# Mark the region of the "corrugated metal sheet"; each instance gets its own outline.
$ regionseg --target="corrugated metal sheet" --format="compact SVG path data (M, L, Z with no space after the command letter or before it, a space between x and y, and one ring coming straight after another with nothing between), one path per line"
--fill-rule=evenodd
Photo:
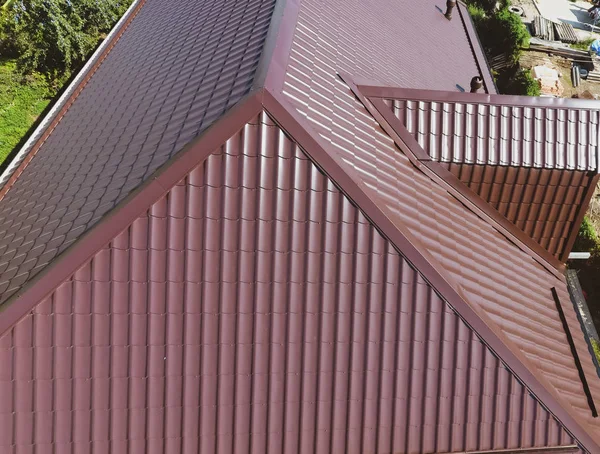
M167 194L0 339L0 449L1 453L43 452L78 453L294 453L298 452L423 453L572 444L572 439L407 262L297 146L264 116L249 124Z
M448 168L475 192L487 201L503 215L555 256L560 257L563 252L572 229L579 227L574 225L579 208L584 202L585 191L591 183L592 179L588 172L564 170L520 167L488 166L444 163Z
M106 213L246 94L251 87L273 11L274 0L176 1L147 0L139 12L35 156L0 203L0 303L5 301L97 222Z
M354 171L354 179L366 187L374 202L399 226L410 231L443 268L459 293L464 295L468 302L491 318L491 322L505 335L510 348L523 354L531 371L559 395L565 408L571 408L581 424L596 440L600 440L597 423L592 417L550 290L556 287L564 307L586 375L596 401L600 403L600 382L574 311L567 308L569 298L564 279L551 274L529 255L509 241L484 219L480 218L450 195L445 189L415 168L337 76L336 67L352 75L363 76L365 72L388 74L394 61L372 58L379 51L355 46L353 36L361 34L363 29L383 29L369 13L364 13L361 8L348 8L346 13L352 18L342 21L335 17L324 18L322 12L334 7L336 0L318 1L305 0L301 5L283 90L284 97L306 120L306 125L323 138ZM383 48L386 41L373 39L368 43L374 48ZM318 53L326 39L328 52ZM305 85L306 80L319 81L309 86ZM328 28L321 24L327 20ZM347 28L351 24L352 34Z
M386 100L393 108L397 116L431 157L442 162L533 167L556 169L597 170L598 142L600 131L599 124L600 110L591 108L587 109L536 107L522 103L509 106L490 103L472 103L408 100Z

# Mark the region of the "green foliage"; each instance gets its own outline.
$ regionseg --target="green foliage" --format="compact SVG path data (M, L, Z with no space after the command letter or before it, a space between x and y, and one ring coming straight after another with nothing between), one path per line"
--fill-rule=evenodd
M493 13L496 8L497 3L499 3L500 8L507 8L510 4L509 0L502 0L498 2L497 0L467 0L466 2L468 7L474 7L482 10L487 13Z
M590 339L592 347L596 356L596 357L599 363L600 361L600 345L597 340L592 338L593 339Z
M595 250L598 246L598 236L596 231L589 218L585 216L581 225L579 229L578 235L575 242L573 247L573 251L580 252L586 252Z
M78 69L124 12L132 0L13 0L9 7L3 8L0 39L4 35L12 48L5 51L13 55L17 54L19 68L24 74L41 73L58 86L68 78L73 70Z
M521 54L521 49L528 46L530 37L526 27L518 16L512 13L505 7L491 13L486 11L480 7L470 7L475 14L473 19L483 46L488 56L494 56L502 54L506 54L513 64L517 62Z
M588 38L588 39L581 41L577 43L574 43L570 45L573 48L583 50L588 50L590 46L597 38Z
M0 60L0 162L4 160L7 156L18 143L50 101L50 97L53 93L49 90L44 77L38 74L31 74L24 82L18 70L15 60Z
M541 92L541 88L539 82L532 77L530 70L520 70L516 66L506 70L497 76L496 81L500 92L504 94L535 96L540 96Z

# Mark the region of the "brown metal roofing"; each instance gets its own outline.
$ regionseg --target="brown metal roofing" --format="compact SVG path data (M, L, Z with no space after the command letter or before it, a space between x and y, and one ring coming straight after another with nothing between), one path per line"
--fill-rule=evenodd
M574 445L573 439L415 269L295 143L263 113L226 142L81 267L0 339L0 452L150 453L264 452L293 454L297 452L332 453L433 453Z
M532 97L508 97L500 95L464 95L454 102L443 95L435 101L435 92L430 92L422 101L419 91L399 90L397 93L407 97L388 100L397 116L415 137L426 152L434 159L442 162L561 169L568 169L597 171L598 167L598 155L600 151L600 108L594 101L587 104L576 103L571 108L568 102L561 102L551 105Z
M580 207L587 207L586 193L590 188L594 189L596 179L589 172L565 170L516 167L490 166L445 163L448 169L507 218L551 253L562 259L565 251L569 253L568 240L573 229L578 230L577 217Z
M28 165L22 170L0 203L0 303L7 300L92 227L131 192L245 95L251 88L274 6L274 0L226 1L215 2L190 0L173 3L156 0L146 0L142 7L53 129Z
M286 424L295 436L291 444L308 451L330 452L334 444L359 452L374 445L380 451L397 445L421 453L431 442L430 435L436 432L438 443L468 445L472 443L551 446L576 442L592 453L599 451L600 437L588 406L550 289L556 289L594 400L599 401L600 385L574 312L570 307L564 279L556 270L543 265L531 250L507 239L507 233L469 203L463 204L456 199L447 183L414 167L407 156L413 153L401 144L396 145L337 75L338 70L395 85L454 90L457 84L467 84L477 67L461 21L447 21L433 3L408 1L376 2L325 0L288 1L278 11L280 24L276 44L270 43L267 70L258 72L260 84L264 81L267 91L259 90L236 102L236 107L211 127L204 128L198 139L183 152L169 158L169 162L106 216L79 241L71 241L72 245L44 271L29 281L18 298L12 298L0 315L0 333L12 333L0 340L10 356L23 353L22 360L11 362L11 374L2 391L12 393L10 410L5 411L8 430L2 433L10 440L9 447L19 443L19 450L34 449L31 441L38 433L51 443L72 448L77 441L89 447L93 442L95 452L115 450L134 445L136 452L162 452L178 446L195 452L202 442L215 450L230 451L231 433L240 434L242 449L262 452L272 433L285 434L281 424ZM394 337L394 355L404 350L395 347L405 334L412 336L408 363L415 372L420 361L436 361L436 355L428 354L435 347L423 341L436 339L436 321L446 310L435 312L442 300L450 304L459 316L454 323L464 324L469 340L458 335L456 352L470 350L469 375L463 370L465 356L444 355L449 343L443 342L437 360L454 360L452 367L461 372L454 377L454 392L467 400L452 405L451 415L463 421L450 427L450 434L437 423L429 425L427 406L432 400L423 399L423 390L435 383L427 365L422 364L425 380L398 366L394 376L410 377L408 391L419 397L405 401L393 398L408 390L402 379L390 388L383 380L390 371L384 364L392 347L379 337L391 332ZM188 179L178 184L186 175L246 122L249 115L258 110L264 104L276 121L300 143L312 160L294 167L294 177L277 167L275 154L287 156L283 134L271 125L259 128L270 128L279 136L277 153L266 143L258 143L257 136L234 140L211 160L225 161L222 168L203 174L206 181L198 184ZM183 36L187 38L180 51L194 49L206 41L194 41L201 34L187 19L201 10L208 17L223 5L232 6L233 2L211 3L211 12L204 11L208 3L185 3L192 9L174 12L172 4L148 1L114 48L113 53L131 32L133 42L140 45L143 34L154 36L146 29L153 28L169 34L160 27L165 17L178 18L170 27L180 32L165 42L172 44ZM63 392L72 390L73 381L84 377L50 377L51 389L49 393L48 382L31 381L29 373L37 373L38 366L30 366L29 358L44 361L51 357L77 367L81 361L92 378L82 384L83 398ZM283 344L272 340L280 333L281 322L272 322L282 302L290 319L298 320L296 306L302 315L301 337L286 338L284 346L295 355L286 367L301 367L302 374L293 369L278 381L268 373L282 364L275 356ZM494 351L523 385L522 391L512 387L501 389L496 370L483 377L470 373L481 358L472 359L473 351L483 347L462 345L475 339L476 332L489 348L482 356L489 357ZM510 394L509 423L492 432L491 439L483 437L490 429L478 430L478 426L489 421L481 412L485 405L477 405L475 396L464 388L465 382L469 385L484 383L482 395L494 394L493 417L504 418L500 402ZM383 299L377 300L389 283L397 284L385 294L388 298L403 287L412 293L409 298L400 297L399 301L410 301L413 306L404 310L398 308L396 298L389 309L401 318L405 313L423 314L410 319L409 327L388 327L384 321L392 321ZM328 231L327 219L336 214L325 210L328 206L324 198L336 192L331 181L347 195L351 202L344 198L345 214L355 213L354 220L338 221L339 231ZM222 34L221 46L216 50L220 57L225 36L244 48L252 34L247 28L253 17L257 18L257 36L268 33L258 13L232 22L235 32ZM160 86L160 70L144 84L126 87L131 90L141 87L162 98L175 112L188 98L172 96L180 87ZM90 310L97 321L74 322L80 308L72 303L87 300L67 292L78 280L89 285L94 306ZM390 266L387 255L382 257L382 245L388 253L395 247L407 261L396 281L382 280L383 270ZM328 355L345 341L352 354L345 370L328 370ZM412 32L421 30L427 25L435 42L436 60L441 65L432 67L424 55L423 41ZM69 111L64 115L87 115L106 94L114 92L105 86L100 90L97 86L87 104ZM189 383L183 377L193 380L187 389L205 399L188 406L192 421L188 431L181 427L187 400L180 387ZM344 253L354 256L342 275L340 270L333 275L327 257L328 247L340 252L340 264ZM182 320L184 312L197 306L200 298L204 319L199 329L193 329ZM147 356L131 354L135 343L132 339L134 319L141 322ZM88 122L87 137L78 129L71 129L61 145L71 147L66 139L93 140L107 125L94 128ZM241 148L243 156L252 156L252 150L257 150L260 156L244 173L237 162L228 158ZM16 193L23 175L30 175L22 184L30 184L36 174L26 174L44 154L44 145L0 204L0 209L12 192ZM305 235L293 236L288 225L288 237L280 236L279 216L292 220ZM33 405L42 405L41 411L51 412L53 427L51 431L38 420ZM161 66L161 70L171 74L173 63L185 64L169 54L170 60L159 62L152 58L144 64ZM340 380L349 380L340 399L328 392L338 388L325 386L341 375ZM194 336L190 357L177 363L185 343L180 341L184 335ZM161 124L169 131L187 121L185 116L172 115ZM336 311L330 313L325 310L332 299L324 297L336 286L339 303ZM135 232L128 230L140 213L142 220L150 216L145 230ZM185 222L197 219L198 213L185 212L201 208L206 225L188 227ZM199 201L189 199L194 187L204 187L210 195ZM213 55L195 51L185 62L191 66ZM344 334L343 330L321 328L349 326L353 337L331 340L328 336ZM51 350L33 355L37 339L49 341ZM256 62L260 54L260 44L253 43L248 50L251 61ZM37 331L39 310L46 316L45 337ZM60 191L48 185L45 191L76 198L80 196L79 192ZM328 174L329 180L322 173L311 171L311 180L301 172L304 164L307 172L313 164ZM288 293L281 293L282 278L291 287L299 282L306 284ZM192 251L210 266L197 270L198 263L185 254ZM142 357L147 359L142 377L135 376L129 367L141 367ZM24 337L16 339L18 329L11 331L17 321L23 318ZM130 386L130 377L146 378L146 387ZM422 430L413 436L416 425L406 425L403 417L420 422ZM140 113L133 103L128 121L139 121ZM202 79L193 79L198 96L205 93ZM74 373L78 368L54 368L51 374ZM155 124L156 117L142 117L139 127ZM85 394L91 380L100 388L89 397ZM243 82L251 85L255 73L247 68ZM406 282L406 268L423 280ZM145 158L153 159L160 141L145 144L154 150ZM59 175L64 166L54 166L46 157L46 166ZM121 58L129 57L138 47L122 48ZM138 92L137 102L151 104L155 101ZM247 298L254 303L251 307L231 306ZM50 308L51 314L44 314L44 304L50 305L58 303L65 308ZM261 249L264 244L273 245L285 241L281 249ZM558 435L554 417L569 434ZM245 374L231 373L231 364L244 368ZM444 395L436 395L436 405L448 405ZM72 356L78 346L85 347L79 360ZM419 17L419 21L404 21L398 26L399 17ZM46 395L31 388L45 383ZM235 195L235 187L248 195L248 200ZM181 35L181 24L189 25L189 35ZM138 312L131 307L135 303L148 303ZM90 344L75 345L75 340L90 338ZM193 433L189 446L182 444L187 433ZM171 363L169 355L177 365L172 374L167 369ZM539 407L528 397L530 393L543 403ZM350 323L343 309L353 318L365 324ZM69 277L82 266L83 277ZM235 3L236 8L255 4L247 1ZM292 336L292 325L285 324L286 336ZM154 6L153 14L143 15L149 4ZM319 418L322 414L338 416L341 410L342 418ZM145 17L145 27L137 26L139 17ZM442 389L434 388L439 394L448 383L440 378ZM79 421L84 427L83 431L72 429ZM232 419L236 425L231 432L226 432ZM127 395L124 400L125 380L123 374L127 374ZM239 408L231 398L243 398ZM346 250L348 238L354 239L350 250ZM130 138L133 145L139 138L135 132ZM423 317L430 322L426 329L421 325ZM141 414L144 427L142 435L138 418ZM399 364L406 364L406 358L396 356ZM50 395L51 402L36 398ZM394 422L389 426L390 405ZM147 246L134 246L133 241L140 241ZM131 318L113 316L126 312ZM205 364L210 366L198 372L196 368ZM170 316L170 307L181 309L174 310L175 317ZM128 91L116 91L120 95L127 97ZM310 222L313 216L325 222ZM37 238L43 242L48 241L51 236ZM202 294L194 285L202 283ZM235 322L226 314L237 314ZM392 394L380 394L385 389L392 390ZM111 107L121 100L113 97ZM246 328L251 331L252 341L247 343L249 333ZM199 325L188 317L193 328ZM553 416L544 416L543 407ZM277 446L287 447L284 434L282 444ZM157 202L168 191L168 198ZM133 429L133 436L122 435ZM255 229L247 225L254 219ZM160 16L161 11L175 16ZM294 187L279 187L293 182ZM467 449L451 446L448 450ZM86 96L88 86L79 96ZM179 348L167 351L172 344ZM232 333L240 336L231 341ZM115 144L107 142L107 150ZM361 241L365 233L369 241ZM99 363L90 365L90 358ZM24 410L17 413L17 404ZM26 315L33 309L35 316ZM38 197L33 191L28 197ZM422 291L428 295L422 301ZM52 330L48 338L48 323ZM222 392L234 388L234 393ZM325 431L319 430L329 422ZM274 263L277 256L282 262ZM473 433L479 434L476 442ZM100 250L110 242L110 247Z
M343 71L365 78L373 74L388 74L395 61L373 57L377 50L355 46L353 36L364 28L381 30L375 15L366 11L377 6L366 5L365 10L349 8L344 21L323 16L334 9L335 0L323 2L303 2L298 13L299 21L291 48L282 94L310 129L354 171L348 173L366 189L372 200L400 228L408 231L418 244L429 253L450 284L504 339L511 351L518 355L567 413L577 420L592 447L600 443L598 425L593 419L550 290L555 286L564 305L570 304L563 276L549 273L537 260L530 250L517 247L505 237L504 232L492 226L486 217L477 215L449 194L443 183L424 174L412 165L406 155L399 150L348 88L336 75ZM600 399L600 384L574 311L567 306L565 310L589 382L596 400ZM397 68L396 84L402 84L402 68ZM321 26L323 22L337 25L334 32ZM384 47L380 40L371 39L374 47ZM430 71L441 76L445 68L440 64L439 75L437 69Z
M599 111L593 102L586 109L579 103L572 106L567 102L560 103L560 108L526 98L512 97L510 106L501 96L475 96L470 100L464 95L461 100L434 101L429 92L423 101L396 99L385 101L431 159L442 162L463 182L553 255L564 261L569 253L597 179L592 178L597 172L600 130L598 123ZM419 93L399 90L398 94L419 97Z

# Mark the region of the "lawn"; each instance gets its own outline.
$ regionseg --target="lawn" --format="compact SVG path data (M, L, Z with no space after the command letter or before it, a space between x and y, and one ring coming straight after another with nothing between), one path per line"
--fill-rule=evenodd
M51 94L44 79L41 75L28 76L25 83L21 83L21 76L17 73L15 61L0 58L0 163L4 161L8 155L19 142L46 107L51 100Z

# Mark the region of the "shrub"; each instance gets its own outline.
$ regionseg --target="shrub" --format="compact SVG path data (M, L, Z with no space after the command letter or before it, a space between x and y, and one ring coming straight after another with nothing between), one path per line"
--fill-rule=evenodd
M583 252L592 251L597 248L598 242L598 237L594 227L587 216L585 216L581 225L579 229L578 235L574 244L573 250L579 252Z
M482 45L488 56L493 57L504 53L512 63L516 63L521 55L521 49L528 46L530 36L526 27L518 16L510 12L506 6L497 11L493 12L486 11L485 8L478 5L472 5L469 9L478 32Z
M132 0L112 0L108 1L88 0L69 1L59 0L16 0L6 3L6 7L2 7L3 22L2 33L9 35L7 40L16 51L20 70L27 75L36 72L44 74L50 81L61 82L68 78L71 72L79 68L127 8Z
M504 94L535 96L539 96L541 94L539 82L532 77L530 70L521 70L514 68L513 72L509 71L497 79L498 86Z

